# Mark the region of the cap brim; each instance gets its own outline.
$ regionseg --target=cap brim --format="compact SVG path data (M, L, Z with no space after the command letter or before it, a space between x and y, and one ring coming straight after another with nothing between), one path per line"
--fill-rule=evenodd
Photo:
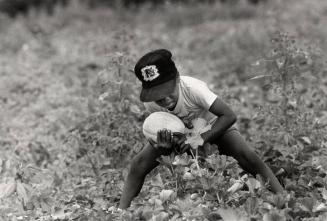
M143 102L150 102L159 100L164 98L168 96L173 93L176 86L176 78L161 84L147 89L143 88L140 95L140 100Z

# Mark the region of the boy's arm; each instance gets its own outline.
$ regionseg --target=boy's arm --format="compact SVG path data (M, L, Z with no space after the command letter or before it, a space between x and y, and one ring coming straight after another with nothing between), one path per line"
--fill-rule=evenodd
M228 128L234 124L236 120L236 116L234 112L228 107L228 105L218 98L214 102L210 107L209 111L218 116L218 118L210 130L202 134L201 135L204 141L204 143L212 141L220 137ZM236 157L241 164L246 164L251 171L247 172L253 172L253 174L259 174L263 176L264 180L268 182L275 193L282 192L283 188L269 167L251 150L245 145L240 152L238 152Z
M209 111L214 114L218 117L214 124L212 126L211 130L208 131L201 134L202 139L203 137L204 143L210 142L217 139L218 138L230 127L235 123L237 118L236 117L235 113L230 109L226 103L217 97L211 106L210 105Z

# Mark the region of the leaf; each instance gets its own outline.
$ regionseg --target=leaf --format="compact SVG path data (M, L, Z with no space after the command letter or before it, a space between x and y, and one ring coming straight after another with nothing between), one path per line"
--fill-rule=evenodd
M257 198L255 197L249 197L246 201L244 205L244 207L246 211L249 215L255 215L258 210L259 203Z
M290 135L286 133L286 135L285 133L283 137L285 144L289 145L290 144L291 136Z
M163 202L165 202L169 200L172 200L174 191L172 190L162 190L159 195L160 196L160 200Z
M202 137L201 138L201 134L211 129L211 126L205 119L201 118L196 118L192 120L192 129L189 129L186 135L187 140L185 142L186 144L190 144L193 149L197 149L199 145L200 146L203 145L204 141Z
M248 178L248 181L247 179L246 183L249 189L250 193L254 193L254 190L260 188L261 186L260 182L257 180L253 178Z
M154 198L150 198L148 201L150 202L148 203L155 205L157 207L161 207L163 202L159 199Z
M233 184L227 191L228 192L233 193L239 190L243 187L244 183L240 181L235 181L237 182Z
M285 57L281 57L275 60L276 62L277 67L280 69L284 66L286 60Z
M192 120L192 123L193 127L191 131L195 134L199 134L205 132L212 127L210 126L212 125L208 125L206 120L202 118L196 118Z
M286 221L286 220L285 216L280 214L275 211L271 212L270 212L263 215L263 221Z
M194 193L190 195L190 199L195 200L199 197L199 194L198 193Z
M9 196L15 192L16 188L16 182L14 178L11 178L8 182L0 184L0 199L3 198L9 197Z
M268 78L272 77L272 75L260 75L253 77L248 80L257 80L261 79Z
M278 209L282 209L286 203L287 199L287 197L283 194L276 194L278 195L273 195L272 200L274 201L272 202Z
M240 216L238 212L234 210L229 208L227 209L222 209L222 208L218 210L218 212L223 219L225 221L244 221L247 219L245 218Z
M253 66L259 66L260 65L262 60L258 60L254 62L250 65Z
M165 212L161 211L163 212L158 213L160 214L154 215L153 215L151 220L158 221L164 221L168 220L169 214Z
M205 159L209 164L209 166L216 170L220 169L224 169L226 167L227 157L224 155L219 155L213 154L211 155Z
M161 156L157 158L157 161L166 166L169 167L171 166L174 160L175 156L173 153L172 154L167 156L163 155L161 155Z
M315 199L310 197L306 197L302 199L301 202L300 207L304 210L310 212L312 212L315 204Z
M95 203L93 207L95 209L102 210L100 209L105 210L107 207L108 209L108 204L109 202L101 197L97 197L93 199L94 204Z
M130 111L135 114L141 114L141 110L137 105L133 104L130 106Z
M326 201L327 199L327 191L324 187L322 190L321 188L321 193L324 200Z
M159 173L151 180L151 184L154 186L157 186L163 188L164 186L164 184L160 175L160 173Z
M100 100L102 103L105 99L105 98L109 96L109 93L107 92L103 93L98 97L99 102Z
M19 198L23 200L24 203L27 203L29 201L29 197L25 188L24 184L19 181L17 181L17 191L16 189Z
M303 136L305 137L301 137L301 140L306 144L311 145L311 140L307 137Z
M71 212L65 212L65 210L64 209L60 209L57 211L52 214L51 213L51 217L55 220L58 220L56 219L61 220L68 219L68 217L73 213Z
M173 163L171 164L176 165L186 166L190 164L190 160L191 160L190 156L186 153L185 153L181 155L176 155Z
M183 176L183 179L186 180L194 180L195 178L192 173L188 172L185 172Z
M313 209L313 212L327 212L327 205L323 203L316 203L316 204Z
M0 175L3 169L2 164L3 166L3 161L0 157Z
M185 144L190 144L193 149L197 149L200 146L204 144L204 141L200 134L196 134L198 135L188 136L187 137L187 138L185 142Z

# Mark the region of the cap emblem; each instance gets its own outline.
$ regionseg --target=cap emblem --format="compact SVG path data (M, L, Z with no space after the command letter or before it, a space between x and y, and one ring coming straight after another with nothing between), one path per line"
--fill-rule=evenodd
M151 81L155 79L160 75L156 66L155 65L151 65L149 66L145 66L145 67L141 69L142 75L144 79L144 81Z

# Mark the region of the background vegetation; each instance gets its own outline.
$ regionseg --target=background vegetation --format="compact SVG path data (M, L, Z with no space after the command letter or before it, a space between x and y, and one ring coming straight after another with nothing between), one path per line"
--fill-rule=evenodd
M31 8L25 17L20 14L13 18L0 15L0 152L0 219L5 220L268 220L327 220L326 160L327 102L326 38L327 3L323 0L310 1L306 0L267 1L263 4L256 5L240 0L233 3L193 4L166 4L156 7L146 4L138 8L89 8L77 1L72 1L64 8L57 4L51 17L46 11ZM167 48L172 51L181 74L198 77L208 82L209 86L230 104L238 115L238 127L249 143L266 162L272 167L287 190L284 194L274 196L260 179L246 176L232 159L220 156L215 152L204 161L191 160L185 156L174 159L169 158L161 159L164 165L155 169L147 179L142 191L128 211L120 212L116 210L130 160L146 143L141 131L142 122L145 117L143 105L138 101L139 84L131 71L137 59L148 51L157 48Z

